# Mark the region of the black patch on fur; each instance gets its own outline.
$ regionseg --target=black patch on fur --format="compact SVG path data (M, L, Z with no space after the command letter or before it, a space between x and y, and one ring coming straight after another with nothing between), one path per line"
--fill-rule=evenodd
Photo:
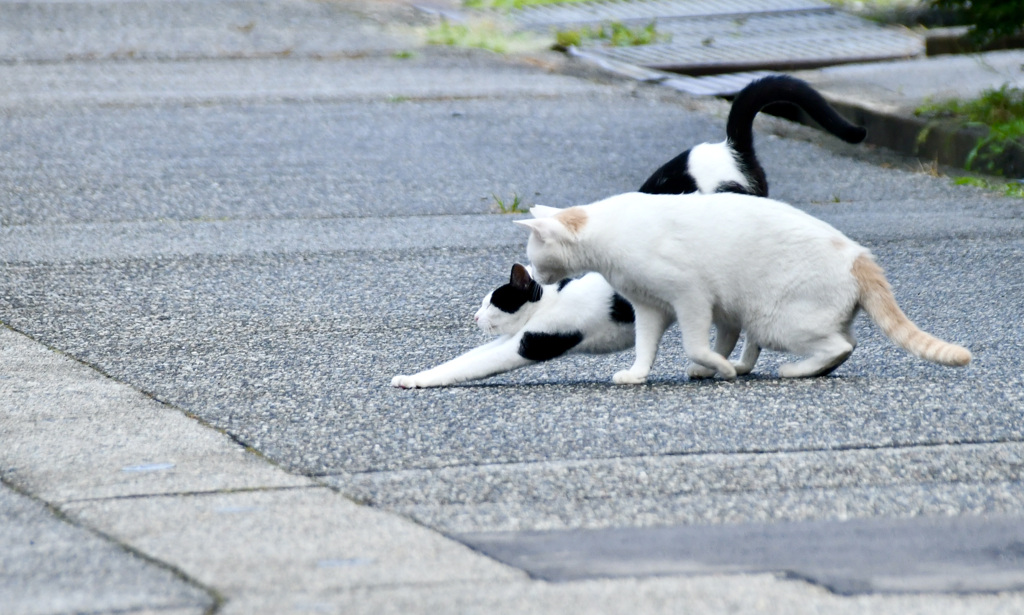
M644 183L640 188L638 192L652 194L684 194L697 192L698 188L695 179L689 172L688 161L690 150L686 150L656 170Z
M491 298L491 304L502 311L510 314L514 314L526 303L532 301L538 301L543 291L539 284L529 290L525 290L517 288L510 284L506 284L493 291Z
M519 345L518 354L527 360L538 361L545 361L563 355L581 342L583 338L582 333L577 331L572 333L540 333L528 332L524 334Z
M737 182L733 182L724 182L718 185L716 189L716 193L727 193L746 194L755 196L759 196L756 192L744 186Z
M559 292L563 290L566 286L574 280L573 278L566 278L558 282L558 284L557 288Z
M505 313L515 314L525 303L539 301L543 294L543 287L533 279L522 265L514 264L512 270L509 283L504 285L493 291L490 303Z
M635 314L632 305L623 297L619 293L614 293L610 313L612 320L619 323L631 323L635 322Z

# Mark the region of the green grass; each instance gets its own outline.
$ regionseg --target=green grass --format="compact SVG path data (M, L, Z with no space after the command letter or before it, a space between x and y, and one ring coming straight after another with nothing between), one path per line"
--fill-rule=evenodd
M579 47L585 42L597 41L613 47L645 45L668 40L668 36L657 32L656 23L652 21L645 26L629 26L619 22L614 22L583 27L572 30L564 30L556 32L556 47L567 48L571 46Z
M442 45L460 47L472 47L490 50L499 53L505 53L508 48L506 39L507 35L492 22L476 22L472 24L460 23L452 23L443 18L438 25L428 30L427 35L427 43L435 45Z
M463 6L467 8L482 9L520 9L531 6L583 2L587 0L463 0Z
M486 18L478 18L459 23L453 23L445 19L427 30L426 39L429 44L486 49L499 54L537 50L545 47L546 43L533 34L513 31L510 25Z
M985 90L979 98L967 101L956 99L940 103L926 104L916 110L917 115L932 117L962 118L968 121L992 126L1024 119L1024 89L1014 87L1004 84L1001 88Z
M515 32L512 24L504 22L500 15L479 13L465 21L456 23L443 19L435 26L427 30L427 43L459 47L472 47L486 49L499 53L522 51L536 51L550 46L550 37L545 41L542 36L523 32ZM599 41L610 46L624 46L643 45L665 40L670 37L657 32L655 23L651 22L645 26L628 26L619 21L571 30L556 32L555 47L563 49L592 41ZM588 0L463 0L463 7L474 9L490 9L504 12L536 5L583 2Z
M881 10L899 8L912 8L923 4L922 0L824 0L829 4L842 9L854 11L861 10Z
M956 178L952 181L956 185L963 185L972 186L988 190L999 192L1005 196L1021 198L1024 198L1024 184L1015 182L1011 183L994 182L988 179L976 177L965 176Z
M975 100L962 100L956 99L939 103L928 103L916 109L915 114L926 119L958 121L966 126L975 126L987 128L987 134L979 140L968 156L965 166L968 170L978 164L988 173L1002 174L996 165L996 160L1011 147L1024 148L1024 90L1004 84L1001 88L986 90Z
M506 203L503 199L494 194L492 196L496 209L503 214L528 213L529 208L525 206L523 201L519 195L514 193L512 201L510 203Z

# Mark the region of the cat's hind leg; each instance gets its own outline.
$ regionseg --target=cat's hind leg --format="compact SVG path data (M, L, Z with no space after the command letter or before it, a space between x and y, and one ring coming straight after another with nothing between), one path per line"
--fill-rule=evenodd
M687 298L674 305L683 338L684 349L688 357L693 363L713 370L726 379L732 379L736 377L736 370L726 357L711 349L709 341L712 321L711 305L698 298ZM732 340L733 346L736 340Z
M741 331L739 327L720 323L716 323L716 339L714 352L727 358L732 352L739 338ZM690 379L701 379L712 378L717 372L717 370L701 365L692 362L687 369L687 374Z
M749 374L752 370L758 359L761 351L760 345L748 333L739 362L733 363L735 369L738 376Z
M838 332L821 339L811 347L811 355L800 361L781 365L779 369L779 375L784 378L814 377L826 375L846 361L853 351L854 345L851 341L851 336L843 332Z
M641 384L645 382L653 364L661 338L673 319L672 313L655 306L641 304L634 302L633 306L635 315L635 359L633 365L627 370L622 370L614 374L613 379L614 384Z

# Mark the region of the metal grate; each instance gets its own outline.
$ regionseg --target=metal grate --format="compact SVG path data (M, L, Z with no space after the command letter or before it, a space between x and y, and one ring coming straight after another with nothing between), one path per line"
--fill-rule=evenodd
M693 75L752 70L810 68L837 64L911 57L922 52L923 43L916 37L902 31L847 23L849 16L837 15L832 20L827 16L815 15L812 20L822 27L805 27L806 16L783 19L776 15L766 20L752 18L740 27L717 20L695 20L688 24L666 23L664 30L676 32L671 43L629 47L603 48L592 50L610 58L647 67ZM762 30L760 21L773 21L772 28ZM785 21L791 21L794 28L785 29Z
M696 96L733 96L754 80L776 73L769 71L758 71L705 76L701 77L694 77L683 75L669 78L661 82L662 85Z
M671 35L671 42L631 47L606 47L597 42L585 44L583 51L592 57L654 69L693 75L703 75L763 70L789 70L849 63L907 58L923 54L924 44L920 37L903 28L888 28L836 10L819 0L605 0L594 2L539 6L514 13L520 28L569 29L590 23L616 21L645 23L655 19L660 33Z
M831 11L832 7L820 0L648 0L644 1L601 0L592 2L540 5L513 12L513 17L520 27L529 28L552 25L577 24L606 21L622 21L697 17L702 16L726 16L795 11Z

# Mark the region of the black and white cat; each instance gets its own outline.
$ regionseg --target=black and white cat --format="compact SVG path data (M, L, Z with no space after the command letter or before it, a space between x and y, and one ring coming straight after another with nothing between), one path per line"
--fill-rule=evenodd
M536 282L524 266L515 263L512 268L509 282L486 295L474 318L484 332L500 337L436 367L409 376L400 374L392 379L392 386L404 388L421 388L443 386L484 378L575 352L601 354L631 349L635 342L633 308L598 274L588 274L576 279L566 279L556 284L542 285Z
M754 118L765 106L775 103L787 103L797 105L830 133L849 143L859 143L866 137L866 129L850 123L835 111L822 96L806 82L787 75L773 75L754 81L741 90L734 100L728 116L725 141L718 143L703 143L683 152L655 171L640 187L639 192L654 194L680 194L698 192L705 194L729 192L768 197L768 186L765 174L755 155L752 128Z

